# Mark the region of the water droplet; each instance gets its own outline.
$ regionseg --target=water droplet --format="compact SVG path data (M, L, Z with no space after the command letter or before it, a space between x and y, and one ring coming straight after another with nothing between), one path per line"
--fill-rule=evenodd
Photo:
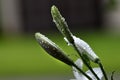
M61 19L64 23L65 22L65 18L62 17Z
M62 32L64 32L64 29L61 29Z
M41 42L42 43L44 43L43 39Z
M56 20L53 19L53 22L56 23Z
M86 50L86 47L83 47L84 50Z

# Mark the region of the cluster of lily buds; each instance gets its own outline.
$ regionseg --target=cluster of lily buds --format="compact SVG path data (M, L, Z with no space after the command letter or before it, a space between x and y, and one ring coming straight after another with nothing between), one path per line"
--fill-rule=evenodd
M81 54L84 53L86 54L89 59L95 62L98 60L99 60L99 58L90 47L87 43L79 38L78 38L71 33L65 20L61 15L57 7L56 6L52 6L51 11L51 15L52 13L53 20L55 23L58 29L63 35L65 38L64 38L67 42L68 44L75 45Z
M107 80L107 78L103 68L102 66L100 63L100 67L94 68L91 69L89 63L88 65L86 61L88 60L98 64L99 64L100 60L99 58L88 44L83 40L75 36L71 33L65 20L60 13L57 7L56 6L52 6L51 8L51 12L53 19L53 20L56 25L58 29L63 35L65 40L68 44L68 45L72 45L77 51L80 56L81 58L82 56L81 60L79 57L75 62L67 56L66 57L66 53L61 49L60 49L58 45L57 45L49 39L40 33L36 33L35 36L36 39L43 49L50 55L59 60L72 67L73 71L73 73L76 79L70 79L73 80L102 80L103 78L103 74L106 78L106 80ZM83 68L83 63L86 63L88 67L89 68L90 68L90 70L89 70L85 72L83 71L82 66ZM102 69L100 68L102 67Z

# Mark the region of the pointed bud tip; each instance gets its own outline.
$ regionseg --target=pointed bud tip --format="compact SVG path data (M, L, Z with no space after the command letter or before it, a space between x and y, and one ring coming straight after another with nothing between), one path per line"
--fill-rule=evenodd
M40 34L41 35L38 31L36 34L35 32L35 37L36 39L40 38Z
M72 65L74 64L72 60L70 58L69 60L69 56L68 58L63 51L53 42L49 39L40 33L38 31L36 34L35 32L35 37L38 42L41 46L48 54L61 61L71 66Z
M54 4L51 8L51 10L55 10L57 8Z
M35 36L36 40L44 40L44 41L48 40L45 36L38 32L34 34L36 35Z
M58 14L58 9L54 4L51 8L51 12L53 16L54 14L54 16Z

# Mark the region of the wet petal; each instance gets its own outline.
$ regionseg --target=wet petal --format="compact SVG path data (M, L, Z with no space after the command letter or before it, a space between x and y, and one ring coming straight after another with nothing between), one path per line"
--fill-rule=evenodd
M102 80L103 75L101 69L99 68L93 68L94 72L97 74L100 79L101 80ZM86 73L94 80L97 80L93 74L92 74L90 70L89 69Z
M81 70L83 66L83 63L81 59L77 59L75 62L76 66L77 65Z
M74 36L73 37L75 45L81 54L83 53L87 55L88 58L94 62L98 61L99 59L99 58L94 52L88 44L84 41L79 38L78 38Z
M75 67L71 67L73 68L73 73L76 79L77 80L88 80L83 74L79 73L79 72Z

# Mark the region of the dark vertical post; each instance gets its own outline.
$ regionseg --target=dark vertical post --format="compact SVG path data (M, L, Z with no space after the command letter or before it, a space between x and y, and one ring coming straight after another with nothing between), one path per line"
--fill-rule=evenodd
M69 21L66 20L68 20L69 20L69 16L70 18L69 13L70 8L69 1L70 0L52 0L50 1L49 2L49 7L50 9L52 5L54 5L58 7L60 11L63 16L64 18L65 16L66 21L69 23ZM53 23L52 18L50 13L50 21L51 19L50 23L52 27L51 28L55 29L55 25ZM54 26L54 27L53 28L53 26Z
M96 18L95 21L96 28L101 29L102 27L102 25L103 21L102 23L103 19L103 11L102 4L102 0L94 0L94 10Z
M1 7L2 3L1 5L1 0L0 1L0 40L2 36L2 5Z
M49 18L50 10L48 10L48 6L49 2L48 0L21 0L22 7L21 5L22 9L23 23L24 27L23 25L23 28L25 32L31 32L29 33L33 32L47 30L49 30L50 23L49 22Z
M100 30L102 27L103 16L102 7L102 0L91 0L93 1L87 0L21 0L22 13L23 23L23 28L24 32L34 32L41 31L41 32L54 30L56 28L52 27L55 26L52 21L51 15L50 12L50 8L52 5L56 5L59 9L60 10L63 17L65 17L68 24L71 30L76 29L80 31L81 30Z

